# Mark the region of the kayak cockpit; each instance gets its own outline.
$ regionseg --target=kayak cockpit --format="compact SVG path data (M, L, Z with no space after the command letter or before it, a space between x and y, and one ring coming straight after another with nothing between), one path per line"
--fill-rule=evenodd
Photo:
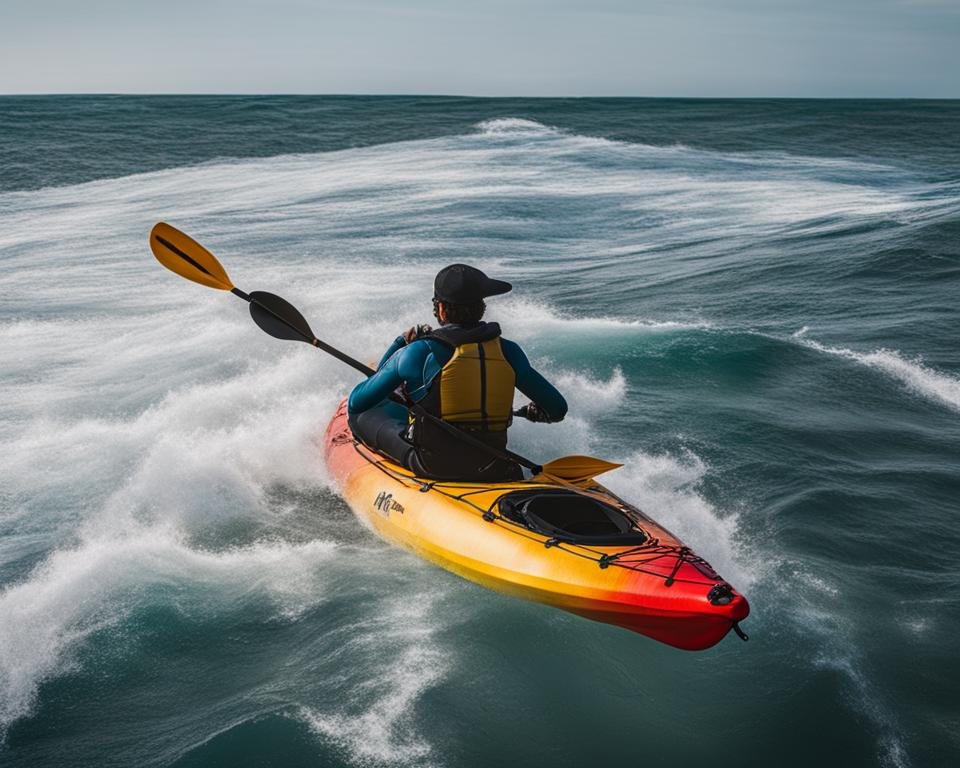
M646 543L648 539L647 535L637 527L634 521L620 509L595 497L564 488L557 489L540 488L507 493L498 500L499 513L506 519L560 542L599 546L634 546Z

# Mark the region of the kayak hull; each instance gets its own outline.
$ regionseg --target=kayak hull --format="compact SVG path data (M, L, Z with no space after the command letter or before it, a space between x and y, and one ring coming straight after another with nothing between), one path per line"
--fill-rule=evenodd
M385 539L467 579L499 592L550 605L590 619L626 628L678 648L696 651L716 645L749 611L747 600L724 582L707 563L684 546L674 535L591 479L577 484L576 492L616 506L634 519L648 539L642 546L589 546L553 539L499 515L498 502L506 493L566 487L542 479L495 485L437 482L421 479L355 441L346 422L346 403L342 402L326 430L323 445L326 464L341 493L360 520ZM726 591L719 603L709 600L719 583Z

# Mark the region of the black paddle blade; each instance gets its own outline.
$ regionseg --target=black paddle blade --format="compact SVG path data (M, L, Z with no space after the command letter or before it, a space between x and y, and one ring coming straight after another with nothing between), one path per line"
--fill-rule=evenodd
M261 329L273 337L281 339L302 341L313 344L315 336L304 317L295 307L281 297L271 293L259 291L249 293L250 311L253 320Z

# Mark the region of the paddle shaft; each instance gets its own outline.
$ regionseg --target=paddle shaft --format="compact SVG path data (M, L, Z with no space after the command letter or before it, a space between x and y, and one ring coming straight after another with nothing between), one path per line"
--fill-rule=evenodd
M501 450L489 445L430 413L417 403L408 401L393 393L388 399L401 405L416 415L435 424L452 436L475 448L483 451L499 459L515 462L538 474L544 470L542 466L524 457L505 449ZM303 336L305 340L315 347L331 355L369 377L377 371L315 337L309 338L285 318L251 297L239 288L233 287L230 292L246 301L255 303L293 331Z

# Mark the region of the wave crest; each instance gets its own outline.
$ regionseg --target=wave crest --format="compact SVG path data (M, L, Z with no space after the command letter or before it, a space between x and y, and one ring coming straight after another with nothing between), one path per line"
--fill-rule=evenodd
M808 329L804 327L792 335L803 345L810 349L852 360L862 365L881 371L905 385L912 392L956 411L960 412L960 379L927 367L918 359L912 361L906 358L897 350L881 348L869 353L861 353L844 347L831 347L804 337Z
M474 126L479 133L486 135L528 134L556 134L560 133L559 129L525 118L508 117L504 118L492 118L481 121Z

